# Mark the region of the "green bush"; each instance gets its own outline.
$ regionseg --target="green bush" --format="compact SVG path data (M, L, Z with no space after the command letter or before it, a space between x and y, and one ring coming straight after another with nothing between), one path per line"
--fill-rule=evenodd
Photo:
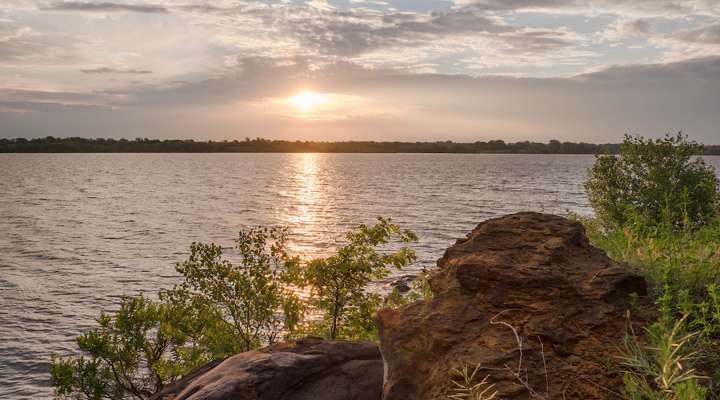
M361 225L355 230L348 232L346 236L347 243L338 249L335 255L310 261L297 275L296 283L309 288L311 295L308 301L309 305L323 314L319 320L309 322L306 331L332 339L341 338L368 339L374 338L377 334L375 314L382 305L382 297L378 294L367 291L367 286L371 281L389 276L388 266L398 269L408 265L416 259L414 251L404 246L382 253L380 247L389 245L393 240L402 244L416 241L417 237L412 231L402 230L388 219L380 218L374 226Z
M214 244L192 243L189 260L177 265L177 271L183 276L183 280L171 290L162 292L159 298L170 303L186 305L190 308L201 310L206 323L211 322L208 335L201 339L210 341L207 345L213 355L228 355L257 348L275 342L284 334L292 333L302 317L303 307L298 297L288 286L290 279L290 271L294 270L299 262L297 258L289 257L286 251L287 231L279 228L255 228L241 232L236 242L239 258L237 265L224 258L222 248ZM227 337L233 338L228 342Z
M647 331L642 345L632 334L632 341L626 341L625 373L625 393L629 399L676 399L699 400L707 398L717 399L719 395L710 383L720 378L720 358L716 355L720 338L720 219L718 213L718 184L714 169L705 165L701 159L692 159L701 148L681 134L656 140L626 137L621 149L621 157L600 156L591 170L586 186L597 217L583 220L589 237L594 244L606 251L611 258L622 261L647 278L658 309L649 312L658 319ZM688 372L691 361L707 378Z
M650 285L650 293L656 302L657 310L648 314L657 318L657 326L664 327L666 332L679 319L684 317L683 330L693 333L694 340L685 346L697 349L698 368L715 380L720 381L720 359L717 355L720 333L720 223L713 221L698 229L673 229L669 224L661 222L651 227L635 224L612 230L605 229L596 220L583 220L592 243L606 251L611 258L627 263L629 267L646 277ZM695 383L700 386L706 385L712 379L700 379ZM717 394L708 392L708 398L717 398ZM683 397L689 399L699 399L704 397ZM632 387L632 382L626 382L626 387ZM687 394L690 388L680 388ZM649 397L630 397L644 399ZM626 377L631 380L636 378Z
M168 322L186 318L185 310L172 305L152 301L142 296L123 299L118 311L111 315L102 313L98 320L98 326L77 338L78 347L87 355L76 357L59 358L52 356L51 377L57 398L90 399L109 399L120 400L131 396L135 398L147 398L180 375L206 361L191 351L192 345L188 342L189 335L180 333Z
M98 320L98 326L77 338L82 355L75 357L52 357L51 376L56 398L121 400L126 398L147 399L168 383L206 362L272 343L283 334L291 334L302 317L303 308L298 298L287 285L288 273L299 260L288 256L285 250L286 231L281 229L256 228L240 232L237 242L239 265L224 258L222 248L214 244L192 243L188 260L177 265L177 270L184 279L172 289L160 292L159 301L153 301L142 296L124 298L117 312L110 314L102 313Z
M702 146L687 140L686 136L680 134L655 140L636 137L626 136L620 148L620 156L608 155L598 156L585 185L598 219L607 227L622 227L640 218L642 224L651 226L661 221L668 222L676 227L704 225L713 219L718 213L720 198L718 191L718 181L713 168L694 156L702 152Z
M347 244L339 248L335 255L303 263L286 252L287 231L279 228L257 228L241 231L236 241L237 263L227 259L222 248L214 244L192 243L187 261L176 264L182 280L170 290L160 291L158 301L141 296L124 298L118 310L111 314L102 313L97 322L99 326L76 338L81 356L53 357L51 367L52 384L58 399L99 400L148 399L172 381L213 359L221 359L236 353L251 350L300 333L318 333L331 338L372 338L377 332L375 314L383 301L378 294L368 292L366 286L372 280L385 277L390 273L388 267L400 268L415 260L415 252L404 246L392 250L384 247L417 240L412 232L401 229L387 219L380 218L377 224L369 227L362 225L347 234ZM293 284L309 285L311 296L308 303L322 317L303 322L306 308L294 291Z

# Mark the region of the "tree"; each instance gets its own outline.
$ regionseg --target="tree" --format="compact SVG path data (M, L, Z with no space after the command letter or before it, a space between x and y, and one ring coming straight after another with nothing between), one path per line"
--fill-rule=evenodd
M214 244L192 243L189 259L176 266L184 280L170 290L161 292L159 302L141 296L124 298L117 312L111 314L101 313L97 327L78 337L77 343L83 354L76 357L52 357L51 376L57 398L98 400L148 399L164 386L191 370L213 359L217 359L272 343L282 334L292 332L302 316L302 308L298 298L287 285L288 273L299 260L288 256L285 250L286 230L272 228L257 228L240 232L237 242L240 263L234 264L223 257L223 248Z
M607 227L615 228L624 226L639 217L645 225L651 226L661 222L670 224L675 227L693 227L705 224L717 215L720 205L720 196L718 192L718 181L713 167L706 165L701 158L693 158L702 152L702 146L688 140L686 136L680 133L675 136L669 136L659 139L626 136L620 148L620 156L602 155L597 157L594 165L589 172L589 178L585 185L591 202L600 221Z
M396 245L417 241L416 235L408 230L402 230L388 219L378 217L378 222L372 226L361 225L346 234L347 244L337 249L336 254L330 257L311 260L297 275L296 283L309 286L311 294L309 304L323 313L322 319L311 323L310 331L318 332L331 339L341 338L368 338L373 336L376 330L375 315L382 303L381 295L367 291L367 285L373 280L384 278L390 273L388 267L400 269L416 259L415 252L409 248L404 246L382 253L378 247L389 245L394 239Z
M161 298L169 302L185 304L201 310L215 322L219 337L225 337L226 332L233 337L232 345L227 346L217 342L213 344L217 351L229 354L250 350L275 342L282 333L292 332L302 316L302 306L298 297L287 285L290 278L288 274L299 261L288 256L286 249L287 230L283 229L257 227L240 233L236 242L239 255L239 266L223 258L223 248L214 244L192 243L190 258L177 266L177 270L185 279L172 290L161 293Z
M99 326L76 338L78 346L87 356L60 358L52 357L51 376L57 398L67 398L97 400L101 399L122 400L127 398L146 399L182 374L204 362L201 358L188 358L184 346L193 345L188 342L189 334L178 335L175 328L166 322L185 318L185 311L170 304L154 302L142 296L124 298L118 311L111 315L103 312L97 321Z

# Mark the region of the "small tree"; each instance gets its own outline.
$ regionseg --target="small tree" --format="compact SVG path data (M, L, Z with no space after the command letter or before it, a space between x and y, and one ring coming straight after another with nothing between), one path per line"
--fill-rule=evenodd
M237 249L239 253L239 266L224 258L222 248L214 244L192 243L189 260L177 265L177 269L184 277L184 281L171 290L160 294L165 301L187 305L204 311L207 319L214 321L213 332L219 338L225 338L228 332L234 339L229 347L221 341L215 340L207 344L219 352L229 354L251 350L276 341L282 333L292 332L302 316L302 307L298 297L287 285L289 278L288 272L298 263L298 259L289 257L286 251L286 241L287 233L286 229L260 227L240 232L237 242Z
M285 250L286 231L281 229L256 228L240 232L237 242L240 262L235 264L223 258L222 248L214 244L192 243L189 259L176 265L184 280L171 290L160 293L160 301L152 301L142 296L123 299L119 310L113 314L102 313L98 321L98 327L78 337L77 342L84 355L64 358L52 357L51 376L57 398L100 400L148 399L166 384L212 359L217 359L272 343L283 333L292 332L302 315L302 308L297 297L287 286L288 272L299 261L288 256Z
M661 223L667 223L675 227L693 227L705 224L717 215L720 203L720 196L718 192L718 181L713 167L707 166L701 158L694 159L694 155L702 153L702 146L688 140L686 136L680 133L675 136L667 136L661 139L646 139L640 136L636 137L626 136L620 148L620 157L609 155L598 156L594 165L589 172L589 178L585 185L591 202L601 222L607 227L622 227L638 217L645 224L652 226Z
M146 399L182 374L204 362L201 358L189 358L185 356L191 352L182 351L188 344L189 335L178 335L166 321L184 319L184 311L171 305L154 302L142 296L123 298L119 310L112 315L104 313L98 318L98 327L78 337L77 342L80 349L85 352L87 356L60 358L52 356L51 377L57 398L67 398L96 400L103 399L122 400L127 398Z
M416 235L408 230L402 230L388 219L378 218L378 222L372 226L361 225L355 230L348 232L346 236L347 244L337 249L336 254L330 257L312 260L299 272L297 281L302 285L309 285L311 293L309 304L323 313L322 319L311 324L311 329L331 339L342 338L367 338L373 336L376 329L375 315L382 303L382 296L367 291L367 285L373 280L384 278L390 273L388 267L400 269L416 259L414 251L405 246L383 253L377 248L389 244L393 239L402 244L417 241Z

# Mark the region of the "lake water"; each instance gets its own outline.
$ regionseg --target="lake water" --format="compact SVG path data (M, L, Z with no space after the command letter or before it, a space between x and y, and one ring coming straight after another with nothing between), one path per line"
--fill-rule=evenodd
M66 354L75 350L74 337L91 326L101 310L113 310L121 296L144 292L152 294L177 282L174 263L185 258L191 241L212 241L229 246L240 228L255 225L284 225L290 229L292 252L309 256L329 253L348 228L381 215L415 231L421 238L416 247L420 259L410 270L432 265L446 248L484 219L521 210L591 213L582 185L593 156L529 155L363 154L0 154L0 399L35 399L52 397L47 373L50 353ZM720 167L720 157L708 157L710 163Z

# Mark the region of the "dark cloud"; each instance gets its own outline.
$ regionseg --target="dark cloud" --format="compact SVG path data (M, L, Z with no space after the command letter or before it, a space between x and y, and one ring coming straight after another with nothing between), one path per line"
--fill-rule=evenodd
M151 70L131 69L118 69L107 67L100 67L98 68L86 69L82 69L81 72L88 74L151 74L152 72Z
M640 83L650 81L663 83L678 82L703 82L710 87L715 88L720 87L720 56L712 56L664 64L629 65L611 67L598 72L577 76L576 79L585 79L594 81L615 82L623 83L632 82ZM672 98L672 93L667 93L668 97Z
M692 29L683 30L675 33L670 36L672 38L684 42L691 43L715 45L720 45L720 24L714 24Z
M153 4L125 4L109 2L88 2L67 1L53 2L43 10L58 11L100 12L127 12L150 13L165 13L169 12L167 8L161 5Z
M637 20L631 21L625 24L624 27L629 33L636 35L646 35L651 33L651 24L648 20L638 19Z
M54 104L58 106L68 107L77 106L102 106L111 101L111 96L101 93L85 93L79 92L57 91L25 90L17 89L0 89L0 100L7 102L12 102L17 105L24 104Z

